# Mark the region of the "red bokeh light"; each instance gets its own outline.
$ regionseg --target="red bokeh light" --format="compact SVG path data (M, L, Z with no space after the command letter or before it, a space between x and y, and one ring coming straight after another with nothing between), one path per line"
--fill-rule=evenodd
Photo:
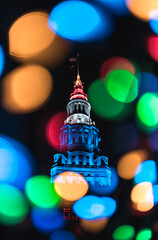
M135 74L135 68L134 66L128 59L120 57L113 57L104 62L103 63L101 66L100 71L100 76L101 78L105 78L108 73L114 70L119 70L119 69L128 71L129 72L133 74L134 76Z
M158 36L153 36L149 38L148 41L148 47L147 45L148 49L149 55L156 61L158 62Z
M60 130L63 125L64 125L64 121L66 118L66 113L67 112L63 111L61 112L60 112L51 117L47 124L46 129L46 137L48 142L54 149L59 150L60 148L60 138L59 140Z

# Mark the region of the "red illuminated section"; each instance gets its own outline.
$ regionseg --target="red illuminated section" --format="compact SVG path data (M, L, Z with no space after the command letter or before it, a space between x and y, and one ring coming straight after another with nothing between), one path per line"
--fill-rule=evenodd
M87 94L84 93L83 89L82 80L81 82L80 77L78 73L77 77L74 87L74 91L75 92L71 93L70 98L70 100L77 99L83 99L87 101L88 101Z

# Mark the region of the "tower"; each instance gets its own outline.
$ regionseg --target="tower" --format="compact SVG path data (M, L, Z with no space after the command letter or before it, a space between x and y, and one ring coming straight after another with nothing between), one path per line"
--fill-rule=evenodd
M74 85L74 90L70 96L70 100L67 105L67 117L61 130L60 137L60 148L61 152L54 155L53 164L51 170L51 182L53 182L54 178L59 174L66 171L72 171L80 174L84 176L87 181L93 185L97 184L106 186L111 184L111 172L108 166L108 158L105 156L100 156L100 150L98 144L101 139L99 135L99 130L95 126L95 122L91 122L90 113L91 107L88 101L87 94L84 94L83 85L78 72L77 78Z

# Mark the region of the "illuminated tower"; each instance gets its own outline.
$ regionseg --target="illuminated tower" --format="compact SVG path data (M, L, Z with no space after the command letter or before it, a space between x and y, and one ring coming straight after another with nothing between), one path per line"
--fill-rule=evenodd
M67 117L61 130L60 137L60 147L61 153L54 154L54 161L51 170L51 181L53 182L54 178L59 174L65 171L71 171L76 172L83 175L86 179L89 182L93 185L97 184L102 185L110 185L111 181L111 172L108 166L108 157L99 155L100 151L98 144L101 139L99 135L99 130L95 126L95 122L92 122L90 115L90 111L91 107L87 97L83 90L83 86L78 73L76 81L74 85L74 90L71 94L69 103L67 105Z

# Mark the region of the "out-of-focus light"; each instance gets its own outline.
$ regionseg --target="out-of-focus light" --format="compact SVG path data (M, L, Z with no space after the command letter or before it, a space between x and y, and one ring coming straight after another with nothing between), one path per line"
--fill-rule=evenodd
M99 9L91 3L92 4L82 1L64 1L55 6L50 14L48 24L50 28L60 36L64 37L64 38L76 41L93 41L100 38L109 36L111 34L112 30L112 24L108 16L103 16L103 15Z
M135 230L133 226L127 225L123 225L119 227L113 232L112 236L114 240L132 240L134 238L135 234Z
M101 231L105 228L108 223L108 218L98 218L100 219L88 220L84 219L80 219L80 225L82 228L83 229L87 232L92 233L97 233Z
M33 159L30 152L28 150L24 145L17 141L9 137L4 135L0 135L0 182L9 183L21 189L25 188L25 183L27 179L31 177L33 170Z
M158 62L158 36L153 36L149 38L148 41L147 46L149 54L154 60Z
M74 172L63 172L56 177L54 181L54 186L56 191L62 198L70 201L74 201L82 197L87 193L88 189L88 184L84 178L79 174Z
M141 0L126 0L126 4L130 12L133 14L137 17L145 21L148 21L149 19L149 15L152 10L157 9L158 9L158 2L154 0L145 0L147 1Z
M151 11L149 15L149 24L151 28L154 32L155 33L158 35L158 9L155 9Z
M50 119L47 124L46 129L46 137L48 142L51 146L57 150L60 150L60 137L59 139L60 134L60 130L64 123L64 121L66 118L66 112L62 111L63 112L60 112L56 114L52 117Z
M147 160L148 155L147 151L143 150L136 150L131 152L130 152L123 155L120 159L117 166L118 173L121 178L126 179L133 179L135 175L135 171L139 164L144 161Z
M0 220L3 224L8 225L12 225L17 224L23 221L27 214L29 210L28 204L23 193L19 190L11 185L0 183Z
M69 231L60 229L60 230L53 231L52 235L51 236L51 240L64 240L62 239L67 240L77 240L76 236L72 233Z
M158 90L158 79L154 74L146 72L143 72L136 75L136 76L138 80L139 84L139 87L138 96L140 96L145 93L148 92L157 92Z
M111 97L107 91L105 86L102 80L100 79L99 79L94 82L91 85L88 90L88 98L92 108L93 112L102 118L108 119L115 120L123 119L124 118L129 114L130 106L123 103L117 101Z
M107 187L100 185L95 184L97 185L95 185L89 184L90 191L95 194L101 195L105 195L108 194L108 195L112 193L116 190L119 183L119 179L118 174L115 168L110 166L111 174L111 185L109 186L105 186Z
M148 139L147 139L150 149L154 151L158 151L158 143L157 145L158 141L158 130L157 130L152 133L148 135Z
M76 215L81 218L85 219L90 220L102 217L104 217L104 213L105 207L102 199L98 197L90 195L88 195L76 201L74 205L73 204L73 209Z
M4 58L4 54L2 46L0 44L0 77L3 71L5 59Z
M153 185L153 193L154 201L154 205L157 205L158 203L158 185Z
M63 215L60 211L59 209L55 208L48 209L38 208L37 207L33 209L31 213L31 219L34 226L40 231L46 233L50 233L51 231L61 227L63 227L64 223Z
M116 210L116 201L110 197L101 197L102 200L104 205L104 211L102 215L104 217L108 218L112 216Z
M145 125L149 127L153 127L157 126L158 122L158 113L157 109L158 105L158 95L154 93L146 93L142 95L142 96L139 100L137 104L137 114L138 116L140 121Z
M138 93L138 81L136 77L134 75L127 71L123 70L117 70L110 72L107 76L105 82L106 80L106 85L108 93L115 99L118 101L123 102L132 102L137 97Z
M129 13L129 12L126 5L125 0L97 0L99 1L105 5L107 7L115 14L121 16L128 15Z
M106 75L112 71L117 70L125 70L129 72L134 75L135 75L135 68L134 66L128 59L120 57L113 57L109 59L102 63L100 70L100 77L103 78L103 82L106 78Z
M136 240L148 240L152 239L152 230L148 228L143 228L145 229L142 229L138 232L136 236Z
M20 67L19 67L10 73L3 79L2 88L3 92L2 97L2 105L7 111L15 113L26 113L34 111L40 108L46 101L50 95L52 88L53 84L52 83L52 78L50 72L46 69L45 68L38 65L25 65Z
M64 59L68 53L70 48L68 42L62 39L49 29L48 24L48 18L49 16L47 12L41 11L35 11L26 14L17 19L12 25L9 31L9 54L15 59L19 61L24 62L43 64L54 66Z
M157 182L157 167L155 161L151 160L150 160L143 162L136 168L135 175L134 179L136 184L143 182L151 182L152 184L156 184Z
M54 188L54 187L53 183L50 183L50 179L48 176L40 175L39 176L35 176L29 179L26 183L26 188L25 186L26 193L31 202L37 206L43 208L51 208L57 205L58 204L60 199Z
M143 182L138 184L132 189L131 194L131 199L133 203L133 208L137 210L137 211L144 212L151 210L153 208L154 204L153 194L152 185L150 182Z

